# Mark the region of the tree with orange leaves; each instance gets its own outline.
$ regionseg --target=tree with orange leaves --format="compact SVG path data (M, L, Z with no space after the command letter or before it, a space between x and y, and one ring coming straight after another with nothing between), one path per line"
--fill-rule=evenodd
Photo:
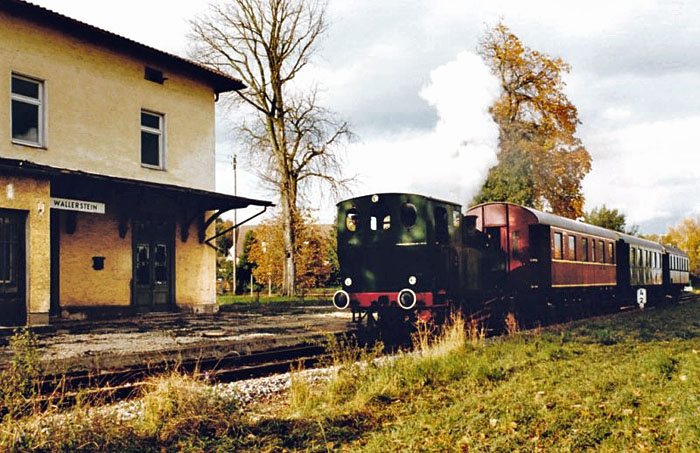
M661 238L662 242L673 245L688 253L689 262L689 269L690 273L696 276L700 276L700 215L683 218L680 223L675 226L669 228L668 232Z
M562 75L571 69L561 58L554 58L526 46L501 22L487 31L480 41L479 53L500 81L502 93L489 110L499 128L499 145L498 164L490 170L486 182L474 200L478 203L488 201L510 201L538 208L549 207L556 214L571 218L582 217L584 200L580 183L591 168L591 157L575 133L579 122L577 109L563 92L565 86Z
M296 289L301 291L322 286L326 283L332 270L332 264L328 258L329 252L328 248L334 245L329 242L321 230L308 213L302 211L299 216L295 219L294 232L298 240L294 250L295 255ZM260 284L281 289L283 284L284 248L283 226L282 217L279 215L261 224L254 231L249 260L256 265L252 271L255 280Z

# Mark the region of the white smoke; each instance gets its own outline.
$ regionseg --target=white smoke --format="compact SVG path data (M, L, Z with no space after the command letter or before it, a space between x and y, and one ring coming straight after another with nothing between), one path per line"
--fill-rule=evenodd
M433 130L426 132L410 131L397 135L393 135L354 146L349 155L360 181L361 193L388 192L413 192L457 202L466 207L483 183L489 168L496 163L498 128L487 111L499 94L499 83L477 54L465 51L457 55L456 59L433 70L430 74L430 81L418 94L437 110L438 120Z

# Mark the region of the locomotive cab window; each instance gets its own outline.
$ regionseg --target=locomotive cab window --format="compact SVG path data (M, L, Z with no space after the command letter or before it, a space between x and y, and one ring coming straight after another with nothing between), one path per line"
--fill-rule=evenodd
M355 232L358 228L360 219L359 213L356 209L352 209L347 212L346 217L346 226L347 230L351 232Z
M415 225L417 218L417 211L415 205L409 203L405 203L401 206L400 213L400 218L401 222L404 227L409 228Z
M373 231L381 230L384 231L389 230L391 226L391 217L387 211L379 207L373 207L370 212L370 229Z
M447 210L442 207L437 207L434 209L435 227L436 241L439 243L445 243L449 242L448 221Z

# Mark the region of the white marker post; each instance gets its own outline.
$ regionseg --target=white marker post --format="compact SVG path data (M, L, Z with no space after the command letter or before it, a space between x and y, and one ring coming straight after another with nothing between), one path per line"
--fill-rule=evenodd
M645 288L639 288L637 292L637 302L641 310L644 310L644 307L647 301L647 292Z

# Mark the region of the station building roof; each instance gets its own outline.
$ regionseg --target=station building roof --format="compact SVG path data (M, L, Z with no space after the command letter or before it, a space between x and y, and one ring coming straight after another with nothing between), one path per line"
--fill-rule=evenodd
M62 32L68 35L85 41L92 45L104 47L114 51L141 59L146 63L174 71L190 77L209 85L216 94L243 89L245 85L238 79L227 74L170 53L165 52L116 34L23 0L0 0L0 13L18 17Z

